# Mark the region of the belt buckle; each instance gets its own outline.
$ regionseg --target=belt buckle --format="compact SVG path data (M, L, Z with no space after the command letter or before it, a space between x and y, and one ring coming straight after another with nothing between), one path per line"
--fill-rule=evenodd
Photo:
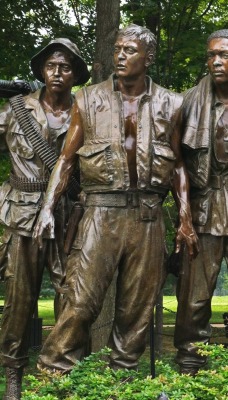
M132 208L138 207L139 203L139 200L138 193L136 192L132 193L127 193L127 206L131 207Z
M133 193L127 193L127 206L133 206Z

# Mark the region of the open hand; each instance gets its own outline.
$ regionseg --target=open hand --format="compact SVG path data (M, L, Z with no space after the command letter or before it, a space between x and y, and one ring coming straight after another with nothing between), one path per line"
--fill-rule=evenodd
M37 242L40 249L41 248L42 248L43 243L42 242L44 231L49 231L49 236L54 239L54 218L52 213L50 209L48 208L42 208L38 217L38 219L34 228L33 235L33 240Z
M185 242L187 246L190 259L191 260L195 258L198 255L199 251L199 244L198 237L196 233L192 224L188 223L184 223L180 224L177 230L176 237L176 253L179 253L181 248L182 243Z

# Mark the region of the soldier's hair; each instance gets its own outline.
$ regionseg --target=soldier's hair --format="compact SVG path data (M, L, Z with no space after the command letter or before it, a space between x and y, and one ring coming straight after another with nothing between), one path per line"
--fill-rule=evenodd
M127 37L137 39L143 42L145 46L147 52L151 52L153 55L153 59L155 58L156 52L156 47L157 43L155 35L148 29L144 27L134 24L130 24L130 25L126 27L119 30L118 33L117 37L121 36L122 37Z
M218 30L214 32L209 36L207 40L207 45L212 39L223 38L227 38L228 40L228 29L221 29L223 30Z

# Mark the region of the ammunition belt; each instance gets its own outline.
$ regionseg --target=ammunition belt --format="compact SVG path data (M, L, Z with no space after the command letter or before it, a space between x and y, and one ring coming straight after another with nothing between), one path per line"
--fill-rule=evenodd
M34 178L30 178L18 177L12 174L10 174L10 185L15 189L25 192L45 192L47 188L48 184L48 180L39 180Z
M38 124L34 119L29 111L25 107L25 102L23 96L20 94L9 100L13 110L14 111L18 121L21 128L29 139L35 151L39 156L46 166L52 171L57 161L58 157L54 150L50 147L48 143L41 134ZM68 191L69 195L73 198L77 196L80 191L80 186L75 177L72 176L69 183L68 187ZM40 189L37 190L40 191Z

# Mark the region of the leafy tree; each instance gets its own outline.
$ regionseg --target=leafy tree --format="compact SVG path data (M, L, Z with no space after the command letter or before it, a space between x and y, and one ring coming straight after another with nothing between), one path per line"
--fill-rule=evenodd
M34 48L38 46L42 41L44 36L48 36L50 38L52 36L54 27L62 25L59 15L60 8L56 5L60 1L44 0L20 0L16 1L10 0L1 0L1 20L0 43L1 58L0 73L0 79L11 79L16 76L26 78L28 78L30 73L29 68L29 61L34 53Z
M122 8L123 12L128 16L128 20L141 25L146 25L157 37L157 60L152 72L155 81L166 87L179 91L183 90L196 84L205 72L205 59L204 59L206 39L209 34L216 30L228 27L228 15L227 4L225 0L212 0L208 1L202 0L197 1L193 0L154 0L127 0L125 5Z
M84 0L80 1L76 0L60 0L61 5L61 9L60 14L63 26L57 27L54 31L56 36L67 37L76 43L80 49L86 61L89 65L92 65L94 58L96 35L97 16L96 7L96 0Z
M114 0L109 1L103 0L35 0L20 0L16 2L12 0L1 0L1 23L0 42L1 56L0 79L10 79L16 76L28 78L30 73L29 68L29 61L34 52L34 48L38 49L49 41L53 37L67 37L78 43L83 55L92 68L93 82L105 79L112 69L112 48L115 34L119 26L119 13L121 10L121 21L122 25L132 22L146 26L156 34L158 42L157 51L157 60L150 72L156 82L166 87L181 91L197 83L205 72L204 58L206 37L213 31L228 26L228 13L226 0L181 0Z

